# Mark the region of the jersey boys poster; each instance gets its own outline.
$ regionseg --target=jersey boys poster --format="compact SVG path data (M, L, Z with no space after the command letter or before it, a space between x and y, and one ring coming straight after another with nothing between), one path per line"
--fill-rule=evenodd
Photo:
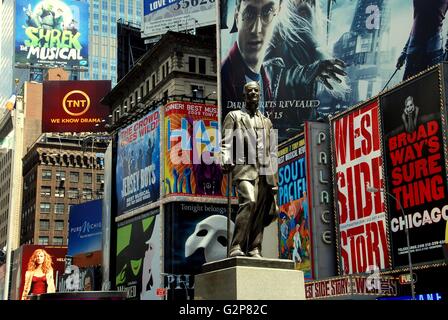
M297 128L301 122L343 110L378 94L387 84L391 86L400 82L403 78L417 73L432 65L441 61L444 43L442 39L445 15L448 5L446 1L439 0L429 3L424 0L324 0L302 1L285 0L263 1L243 1L230 0L221 2L220 19L221 104L223 108L223 117L231 110L240 108L243 101L243 85L250 80L259 81L262 90L260 107L271 119L275 128L279 129L279 139L283 140L294 135L287 128ZM421 61L415 61L413 55L415 51L423 52ZM395 70L398 62L401 70Z
M406 237L406 226L409 231L411 257L413 265L436 262L444 259L442 247L445 239L445 229L448 217L447 187L441 116L441 104L439 76L438 68L384 95L381 99L385 135L384 144L387 184L387 190L392 195L388 200L388 207L394 267L408 266L408 249Z
M334 176L336 188L336 194L337 218L339 233L339 244L342 270L343 274L361 273L378 269L384 269L390 267L386 217L383 193L372 193L367 190L367 186L380 188L383 184L382 163L380 144L379 112L378 101L374 100L354 110L332 120L334 169Z
M20 63L41 64L47 64L65 66L88 66L88 53L89 3L71 0L18 0L16 3L16 27L15 61Z
M159 109L149 113L145 116L127 127L119 131L118 135L116 179L117 215L121 215L127 211L146 205L159 199L160 193L160 118Z

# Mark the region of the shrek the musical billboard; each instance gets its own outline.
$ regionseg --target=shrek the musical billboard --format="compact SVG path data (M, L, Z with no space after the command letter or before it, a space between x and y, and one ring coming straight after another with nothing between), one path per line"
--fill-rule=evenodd
M32 64L87 67L88 65L88 39L89 17L89 3L85 2L70 0L16 0L15 53L15 62Z

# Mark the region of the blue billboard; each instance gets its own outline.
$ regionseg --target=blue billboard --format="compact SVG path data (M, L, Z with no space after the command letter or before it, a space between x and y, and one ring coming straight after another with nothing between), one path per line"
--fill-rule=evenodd
M77 205L70 206L69 219L68 249L67 253L69 256L73 256L84 253L89 253L102 250L102 200L100 199Z
M150 113L118 132L116 179L117 216L129 211L143 206L158 200L160 195L160 115L158 109Z
M87 17L89 16L89 3L71 0L16 0L16 15L15 60L16 63L25 63L47 65L70 66L77 66L88 67L88 35L89 21Z

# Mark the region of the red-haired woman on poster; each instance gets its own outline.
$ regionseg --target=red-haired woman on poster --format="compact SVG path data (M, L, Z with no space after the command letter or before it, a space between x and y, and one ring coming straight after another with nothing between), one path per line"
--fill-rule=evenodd
M24 289L22 295L22 300L29 300L28 294L38 295L45 293L51 293L55 292L55 286L53 277L52 258L45 250L41 249L36 249L33 253L28 263L28 267L25 276L25 280Z

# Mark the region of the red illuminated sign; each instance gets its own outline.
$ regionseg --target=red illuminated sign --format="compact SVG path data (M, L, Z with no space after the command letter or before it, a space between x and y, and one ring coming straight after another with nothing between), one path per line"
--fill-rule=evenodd
M106 131L104 126L109 114L109 107L100 103L100 100L111 90L111 83L108 79L107 81L45 81L43 87L42 132L101 132Z

